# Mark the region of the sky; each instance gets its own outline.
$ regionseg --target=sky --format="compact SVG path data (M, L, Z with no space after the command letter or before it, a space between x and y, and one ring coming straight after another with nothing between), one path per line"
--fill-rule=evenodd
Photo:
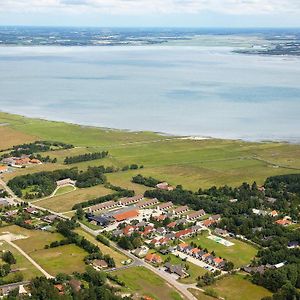
M74 26L120 27L300 27L300 0L0 0L0 25Z

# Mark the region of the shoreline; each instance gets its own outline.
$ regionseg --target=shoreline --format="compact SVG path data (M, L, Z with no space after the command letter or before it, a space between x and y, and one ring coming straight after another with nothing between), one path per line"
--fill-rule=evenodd
M149 132L161 136L180 139L181 140L190 140L197 141L213 139L226 140L233 140L254 143L283 143L299 145L300 143L300 138L292 138L288 139L280 138L254 138L238 137L234 138L213 136L207 136L199 134L200 135L190 134L184 134L186 135L180 134L171 133L160 131L162 132L147 130L139 130L120 128L115 128L111 127L101 126L86 124L82 124L70 121L49 119L44 117L36 117L28 115L23 114L13 113L0 109L0 113L31 119L42 121L51 122L63 123L75 126L79 126L84 128L101 129L99 130L115 131L135 133ZM5 126L9 126L9 123L0 123L0 127Z

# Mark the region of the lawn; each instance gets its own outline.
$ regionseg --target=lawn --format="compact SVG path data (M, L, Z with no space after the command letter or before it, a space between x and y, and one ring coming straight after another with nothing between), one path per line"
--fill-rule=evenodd
M14 279L15 274L22 274L23 278L23 280L29 280L37 276L42 276L42 273L17 250L13 247L7 243L1 240L0 245L0 251L8 250L13 253L14 256L16 260L16 264L12 265L11 268L14 269L19 269L19 271L14 273L12 273L1 279L8 282L9 282Z
M63 273L70 274L74 272L83 272L86 266L84 262L84 258L88 253L74 244L69 244L71 245L66 245L53 248L45 249L38 250L31 253L30 256L40 265L47 270L50 274L54 276L59 273Z
M209 252L215 251L216 255L224 258L234 263L235 267L240 267L249 264L251 260L256 256L257 250L255 247L246 243L235 239L229 238L224 238L234 243L234 246L227 247L223 245L213 241L207 238L207 232L202 232L204 233L186 240L189 244L192 241L203 248L207 248Z
M63 186L57 189L57 192L56 190L55 196L57 196L70 192L75 190L75 187L69 185L67 186Z
M24 228L13 225L11 226L1 227L1 232L9 232L26 236L28 237L25 239L17 240L13 242L21 248L48 272L52 275L55 275L62 272L67 273L71 273L77 271L83 271L85 267L83 260L87 253L83 250L75 245L72 244L49 249L45 249L44 247L54 241L62 240L63 236L57 233L53 233L35 230L28 230Z
M206 295L202 292L197 289L193 288L189 288L191 289L187 289L197 298L195 299L202 300L213 300L216 298L211 297L207 295Z
M86 188L77 189L73 191L63 194L49 198L40 200L41 201L35 201L35 204L42 207L55 211L60 212L64 212L72 210L73 205L82 202L103 196L112 193L112 191L106 188L102 185L97 185L97 186Z
M121 262L128 259L126 256L119 252L107 246L102 243L97 241L93 236L88 233L84 231L80 228L79 228L74 231L76 232L82 236L83 236L88 240L93 243L97 245L103 253L104 254L108 254L112 257L114 258L115 262L117 267L123 266L123 264Z
M113 273L117 275L124 283L125 281L126 286L130 292L139 294L139 298L143 296L148 296L154 299L159 300L179 300L183 298L170 286L161 278L147 269L143 267L135 267L124 270L117 271Z
M217 292L219 296L223 297L229 300L241 300L239 299L248 300L259 300L264 297L271 296L271 293L263 287L252 284L249 280L245 279L242 275L232 275L234 276L229 276L219 280L215 284L210 287Z

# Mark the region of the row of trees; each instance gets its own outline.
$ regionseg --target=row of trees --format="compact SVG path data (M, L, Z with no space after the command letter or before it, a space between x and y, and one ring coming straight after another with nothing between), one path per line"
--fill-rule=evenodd
M101 151L103 152L88 153L80 155L68 157L65 158L64 163L67 164L72 164L87 161L95 160L104 158L108 156L108 151Z
M139 184L141 184L150 187L154 187L162 181L160 181L152 177L145 177L140 174L138 174L132 178L132 182Z

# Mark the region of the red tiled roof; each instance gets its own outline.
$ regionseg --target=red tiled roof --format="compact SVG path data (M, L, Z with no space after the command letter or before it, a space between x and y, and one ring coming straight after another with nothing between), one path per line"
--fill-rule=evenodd
M139 214L137 210L129 210L131 211L127 211L119 214L114 215L114 217L116 220L117 221L121 221L131 218L137 217Z

